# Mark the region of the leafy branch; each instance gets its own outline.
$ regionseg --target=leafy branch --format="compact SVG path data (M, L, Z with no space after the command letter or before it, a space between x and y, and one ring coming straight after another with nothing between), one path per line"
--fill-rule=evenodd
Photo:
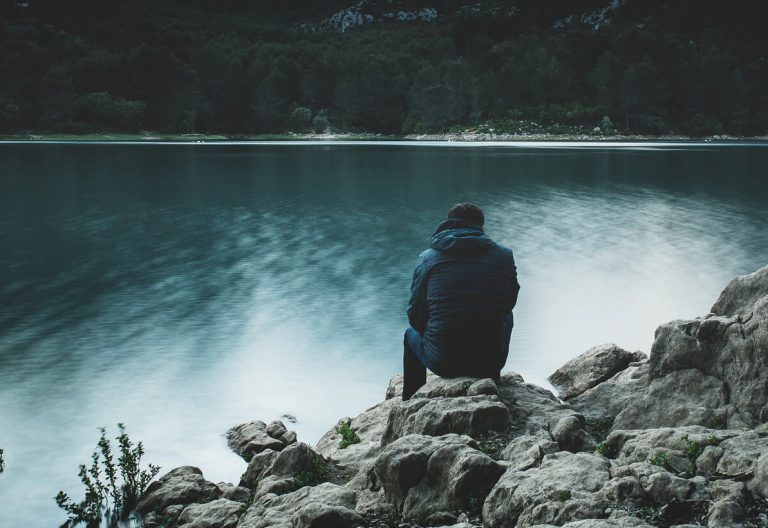
M133 443L128 436L124 424L117 425L121 434L116 438L119 449L119 455L116 462L110 441L106 436L106 428L100 428L100 436L96 450L92 455L90 468L80 464L78 474L86 492L82 502L74 502L65 491L60 491L55 498L57 505L68 513L68 519L65 525L71 527L79 523L85 523L88 528L95 528L104 523L109 526L114 526L118 520L128 517L150 482L161 469L157 466L150 463L146 469L141 469L141 459L144 454L143 442Z

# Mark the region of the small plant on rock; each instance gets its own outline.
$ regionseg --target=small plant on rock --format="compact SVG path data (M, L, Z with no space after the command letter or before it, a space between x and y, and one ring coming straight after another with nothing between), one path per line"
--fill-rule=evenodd
M134 444L130 439L123 424L118 424L120 435L116 438L119 449L119 456L115 459L110 441L106 437L106 430L102 428L96 451L92 455L91 467L80 465L79 476L86 489L84 501L74 502L67 493L60 491L55 498L57 505L68 513L69 517L64 526L73 526L79 523L85 523L89 527L98 527L103 522L108 525L114 525L118 519L127 518L132 512L136 504L150 482L161 469L150 463L147 469L141 469L141 459L144 454L143 443Z
M686 433L682 438L684 445L683 451L689 459L693 462L700 456L704 449L705 445L702 445L699 441L690 440Z
M651 457L648 461L650 464L662 467L666 469L669 465L668 453L662 452Z
M567 490L560 490L555 493L555 500L562 502L568 501L572 498L572 494L571 491Z
M296 483L300 488L306 486L312 486L327 481L330 475L330 471L326 462L320 456L315 455L309 468L308 468L297 473L294 479Z
M596 445L595 452L596 453L607 458L613 458L616 454L616 447L605 442L601 442Z
M337 427L337 432L343 437L339 445L339 449L345 449L351 445L359 443L361 441L354 428L351 427L350 423L345 422Z

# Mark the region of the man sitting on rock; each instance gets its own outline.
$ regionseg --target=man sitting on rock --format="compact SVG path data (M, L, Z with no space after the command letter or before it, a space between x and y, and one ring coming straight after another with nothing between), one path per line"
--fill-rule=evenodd
M412 281L411 296L407 312L410 325L404 336L404 375L403 400L408 400L426 381L426 368L443 377L473 376L498 379L507 357L513 322L512 310L515 306L520 288L512 251L492 241L483 231L484 214L476 204L462 202L449 210L448 219L439 224L430 241L430 247L419 256Z

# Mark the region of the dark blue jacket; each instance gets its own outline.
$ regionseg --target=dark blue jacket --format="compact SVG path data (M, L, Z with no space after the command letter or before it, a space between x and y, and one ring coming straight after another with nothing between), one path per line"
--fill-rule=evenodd
M515 306L520 288L512 251L492 241L481 228L455 219L451 219L441 223L431 238L430 247L419 256L413 278L409 305L407 311L410 325L423 335L423 354L430 358L440 375L465 375L468 362L498 373L506 358L512 322L511 311Z

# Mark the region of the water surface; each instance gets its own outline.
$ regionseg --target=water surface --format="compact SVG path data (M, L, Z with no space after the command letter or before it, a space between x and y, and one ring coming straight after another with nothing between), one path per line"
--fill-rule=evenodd
M88 460L98 437L98 427L124 422L132 436L145 442L148 460L169 469L182 464L200 465L209 480L237 482L246 464L227 450L222 432L243 421L295 415L300 439L313 443L342 416L355 414L382 399L388 378L399 371L409 283L415 259L451 204L471 199L485 208L488 234L515 251L522 286L507 368L538 384L569 358L605 341L648 352L658 323L705 314L730 277L768 265L768 147L757 145L652 144L599 146L579 144L480 145L364 143L249 145L0 144L0 447L6 451L7 471L0 476L0 526L56 526L65 520L51 498L62 488L78 496L77 465Z

